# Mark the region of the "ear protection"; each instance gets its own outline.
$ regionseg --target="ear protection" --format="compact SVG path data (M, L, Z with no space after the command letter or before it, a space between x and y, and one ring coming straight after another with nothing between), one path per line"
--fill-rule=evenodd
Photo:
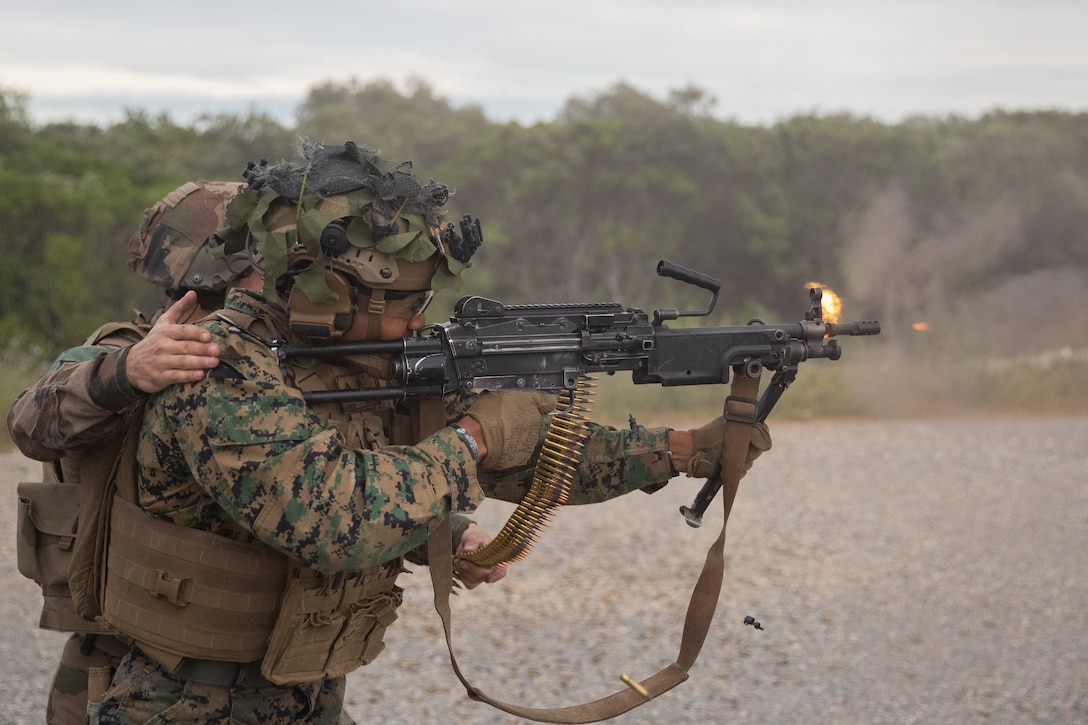
M352 324L356 310L354 290L346 275L327 267L324 274L326 283L338 299L333 303L314 303L298 285L292 285L288 298L288 316L290 329L298 336L318 341L329 341L340 337ZM349 248L346 232L346 223L342 220L335 220L326 226L321 235L321 246L326 255L337 257Z
M326 262L324 278L329 288L338 298L335 303L314 303L298 284L290 284L288 295L288 316L290 328L295 335L317 341L329 341L340 337L352 324L358 312L353 278L369 288L369 301L365 313L368 317L367 340L379 340L387 287L407 291L429 289L439 261L437 256L414 262L396 258L372 249L364 249L352 246L347 237L347 220L336 219L326 225L321 234L320 243Z
M338 297L335 303L313 303L299 285L292 285L288 299L288 314L290 330L298 336L314 340L326 341L338 338L351 326L356 311L354 291L345 274L326 268L325 273L325 280L329 287Z

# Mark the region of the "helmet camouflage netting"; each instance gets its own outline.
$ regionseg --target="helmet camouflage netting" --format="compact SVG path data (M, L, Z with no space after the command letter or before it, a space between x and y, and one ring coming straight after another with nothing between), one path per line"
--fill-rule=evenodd
M278 279L290 272L312 302L333 302L336 296L325 282L324 270L326 266L350 273L366 285L397 288L398 280L367 279L366 271L351 265L359 250L372 250L395 267L427 261L424 286L456 287L460 273L469 264L468 254L449 255L450 227L437 238L435 229L443 223L443 206L451 196L447 185L432 180L423 185L411 175L412 162L395 163L382 158L375 149L350 142L334 147L308 140L302 143L303 162L250 163L244 175L250 186L228 207L228 249L235 250L245 245L246 228L258 243L265 263L265 292L273 295ZM413 275L419 289L419 271Z

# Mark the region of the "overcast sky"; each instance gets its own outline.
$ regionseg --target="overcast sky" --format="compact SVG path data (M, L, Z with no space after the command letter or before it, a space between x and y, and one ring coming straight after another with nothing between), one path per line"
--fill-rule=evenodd
M310 86L325 81L389 79L402 88L409 77L422 77L455 106L478 104L493 121L551 121L570 97L596 95L621 80L662 100L669 90L693 84L716 97L715 116L765 124L799 113L848 111L892 122L915 114L976 116L993 108L1088 110L1088 0L915 0L899 3L864 0L730 2L726 0L550 0L543 2L484 0L314 3L293 1L159 3L152 0L1 2L0 88L28 93L30 114L37 122L66 118L101 123L119 118L126 108L168 113L183 123L202 111L243 113L252 106L290 121Z

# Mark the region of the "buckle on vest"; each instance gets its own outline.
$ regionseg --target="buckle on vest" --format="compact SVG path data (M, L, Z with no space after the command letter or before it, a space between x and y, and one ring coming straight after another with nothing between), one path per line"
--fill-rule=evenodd
M170 578L164 570L160 569L156 571L156 578L149 590L152 595L156 597L161 597L178 607L184 607L189 603L180 597L180 590L183 583L190 580L182 578Z

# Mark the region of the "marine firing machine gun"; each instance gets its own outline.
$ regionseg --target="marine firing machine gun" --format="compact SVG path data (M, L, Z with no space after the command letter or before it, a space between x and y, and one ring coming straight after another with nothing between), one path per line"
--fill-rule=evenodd
M633 383L669 386L727 384L731 374L759 378L765 368L774 374L760 398L754 421L764 421L797 375L800 363L813 358L839 359L843 352L835 337L879 335L879 321L825 322L820 287L809 289L809 306L800 322L770 325L757 318L739 326L670 329L666 322L684 317L705 317L713 311L720 291L721 281L662 259L656 273L710 291L711 299L704 310L655 309L652 315L614 303L577 303L510 305L478 296L460 298L449 321L423 329L420 335L402 340L285 347L280 351L283 356L332 357L382 353L394 355L394 384L382 389L316 391L305 394L309 404L446 395L457 391L531 389L559 392L568 410L575 405L579 381L591 374L630 371ZM696 527L721 486L720 478L709 479L689 507L680 508L688 524Z

